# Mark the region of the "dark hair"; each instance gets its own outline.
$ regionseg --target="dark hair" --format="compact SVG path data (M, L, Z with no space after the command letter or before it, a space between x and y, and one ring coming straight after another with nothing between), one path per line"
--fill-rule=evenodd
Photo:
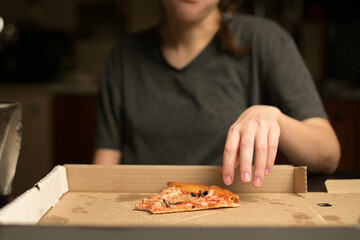
M238 12L239 8L240 8L240 4L239 0L220 0L219 4L219 8L221 12L223 17L222 18L220 26L218 33L220 40L224 45L227 51L231 54L236 56L239 55L246 53L251 50L252 47L251 42L249 45L245 46L240 46L235 35L230 29L228 25L229 19L227 16L229 16L237 12Z

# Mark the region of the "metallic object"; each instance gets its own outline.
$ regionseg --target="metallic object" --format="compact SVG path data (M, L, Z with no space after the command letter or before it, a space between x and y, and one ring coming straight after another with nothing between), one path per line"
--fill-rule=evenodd
M22 119L21 104L19 103L0 103L0 204L4 205L8 201L10 200L13 179L15 174L21 144L22 132L22 126L21 117Z
M0 34L1 34L4 28L4 20L0 15Z

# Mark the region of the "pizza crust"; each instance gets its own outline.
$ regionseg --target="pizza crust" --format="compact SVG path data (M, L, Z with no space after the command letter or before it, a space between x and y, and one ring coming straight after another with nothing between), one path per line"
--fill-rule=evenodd
M185 192L191 192L198 193L200 190L205 191L209 191L210 189L210 187L205 185L196 184L180 182L168 182L167 185L169 187L175 187Z

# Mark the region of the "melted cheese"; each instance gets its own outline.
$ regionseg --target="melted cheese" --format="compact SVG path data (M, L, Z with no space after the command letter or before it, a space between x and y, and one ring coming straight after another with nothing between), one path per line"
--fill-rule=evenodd
M166 193L160 196L164 199L170 199L183 194L182 193L179 189L173 189L175 190L168 193Z

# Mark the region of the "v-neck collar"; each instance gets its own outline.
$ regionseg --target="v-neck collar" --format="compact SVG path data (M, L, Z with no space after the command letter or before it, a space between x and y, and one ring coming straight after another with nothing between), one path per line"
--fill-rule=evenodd
M175 72L181 73L186 71L194 66L195 66L204 59L205 62L207 58L207 56L211 55L214 50L215 52L215 45L217 41L218 37L218 35L216 32L215 34L210 41L202 51L197 55L186 65L183 68L179 69L175 67L168 62L164 56L162 51L161 50L160 42L158 34L158 27L153 30L152 36L152 40L156 49L156 53L160 60L162 62L170 69Z

